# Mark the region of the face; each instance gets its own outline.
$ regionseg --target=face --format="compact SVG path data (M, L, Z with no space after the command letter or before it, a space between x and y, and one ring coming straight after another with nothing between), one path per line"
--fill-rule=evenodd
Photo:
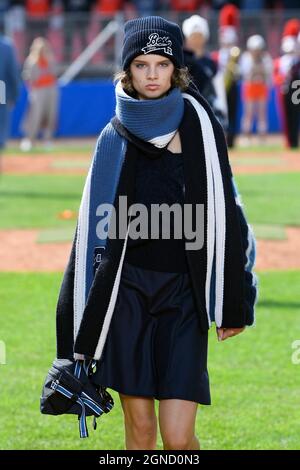
M167 93L171 87L171 78L175 67L171 60L166 57L155 54L149 54L145 55L139 55L130 63L130 69L132 76L132 84L138 95L138 99L158 99Z
M198 32L195 32L186 38L186 46L193 51L197 51L205 46L206 40L204 35Z
M250 50L250 52L252 56L255 59L253 60L258 60L262 55L262 50L261 50L255 49L257 50Z

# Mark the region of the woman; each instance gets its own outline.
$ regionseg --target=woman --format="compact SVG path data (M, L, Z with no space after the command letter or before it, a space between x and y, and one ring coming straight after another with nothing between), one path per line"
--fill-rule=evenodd
M34 39L30 49L30 53L24 64L23 73L23 78L28 85L29 89L29 107L22 125L23 130L26 136L20 143L21 150L26 151L30 151L38 135L39 131L44 130L45 149L52 149L51 141L56 126L58 93L56 81L56 67L54 58L49 41L41 37Z
M119 391L125 421L126 449L155 449L157 429L154 398L160 400L159 423L165 449L199 449L199 442L194 432L198 403L210 405L210 394L207 367L207 337L212 321L216 322L219 341L238 334L254 322L254 305L256 297L256 279L252 270L255 253L254 237L244 217L228 161L223 130L205 100L189 84L190 80L183 62L182 35L179 25L153 15L127 21L122 54L122 72L117 75L116 96L116 115L100 134L83 193L72 250L61 288L57 308L57 358L96 359L97 367L93 381ZM164 204L182 209L167 236L167 211L163 211L163 227L155 222L152 209ZM184 215L184 237L175 235ZM159 225L158 235L152 235ZM193 231L196 218L197 230Z
M253 35L247 39L247 50L242 55L240 68L243 81L243 91L244 111L242 121L242 131L244 135L245 144L249 143L249 139L251 134L254 120L257 116L257 130L261 143L264 142L268 126L267 119L267 105L269 89L271 84L272 72L272 59L269 53L265 50L266 46L265 41L261 35Z

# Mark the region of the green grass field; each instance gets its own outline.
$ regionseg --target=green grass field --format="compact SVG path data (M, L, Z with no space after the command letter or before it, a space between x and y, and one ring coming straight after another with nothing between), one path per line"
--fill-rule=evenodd
M292 363L292 342L300 339L300 298L299 293L300 271L259 272L259 300L256 312L256 326L236 337L221 343L217 342L214 327L210 332L208 364L211 384L212 406L198 406L196 433L203 449L300 449L300 366ZM98 430L92 431L92 420L88 417L89 439L79 439L77 417L67 415L59 417L40 415L39 398L45 376L55 356L55 310L62 273L12 273L0 273L0 308L1 312L0 343L6 347L6 364L0 364L0 449L124 449L123 415L117 391L110 390L115 402L114 410L98 419ZM4 175L0 179L0 229L41 229L39 242L71 240L76 220L60 220L57 214L67 209L78 212L85 175ZM300 226L300 197L299 173L240 175L235 177L241 194L248 220L260 238L283 239L285 225ZM158 450L163 448L158 431Z
M0 182L0 228L37 228L46 229L75 227L74 220L60 220L57 214L66 209L74 211L78 211L80 200L85 179L85 175L55 175L2 175ZM283 174L241 175L235 176L250 223L256 225L269 225L280 226L291 225L300 226L300 201L299 194L300 178L299 173L285 173Z
M196 433L205 449L300 449L299 423L300 419L300 365L292 364L292 341L300 339L299 292L300 272L286 272L267 272L260 275L261 292L256 314L256 326L249 328L241 335L221 343L217 342L214 328L210 331L209 354L209 369L211 385L212 406L198 406ZM91 418L87 418L91 437L85 440L79 438L76 416L64 416L58 417L41 415L39 411L39 398L43 381L55 354L55 308L57 294L62 274L35 274L1 273L0 278L0 296L2 300L1 338L6 344L7 365L0 365L1 393L0 449L124 449L123 418L118 392L109 389L115 401L115 406L110 413L101 417L96 431L92 431ZM159 435L158 448L163 449Z

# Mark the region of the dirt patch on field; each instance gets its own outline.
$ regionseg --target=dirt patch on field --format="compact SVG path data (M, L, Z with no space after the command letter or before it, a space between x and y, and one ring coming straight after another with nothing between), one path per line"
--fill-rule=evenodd
M2 172L10 174L86 174L88 170L88 166L90 161L90 157L82 156L55 156L39 155L31 156L26 155L22 156L6 156L2 157Z
M93 146L89 152L85 150L73 153L69 152L55 152L55 156L50 153L22 154L18 153L9 155L5 153L2 157L2 172L12 174L78 174L87 174L88 168L92 158ZM242 149L236 148L229 151L230 163L235 174L282 173L296 171L300 172L300 153L286 149L267 150L263 150L254 149Z
M266 153L267 154L262 153L258 156L256 152L239 153L235 152L230 155L230 162L234 174L250 174L273 173L280 173L297 171L300 172L300 150L298 155L294 152L289 152L287 151L279 154L270 152Z
M71 248L71 242L47 243L36 243L39 235L39 230L0 230L0 271L63 271L67 264ZM300 228L286 227L287 240L257 240L257 256L256 269L257 271L269 269L300 269Z
M51 243L37 243L37 239L39 234L39 230L0 230L0 271L61 271L65 269L71 248L71 242Z

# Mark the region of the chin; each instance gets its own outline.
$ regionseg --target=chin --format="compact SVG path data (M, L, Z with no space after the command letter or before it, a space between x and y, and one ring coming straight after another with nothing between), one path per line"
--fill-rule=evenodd
M143 99L157 99L163 96L168 92L166 91L159 90L153 91L149 91L145 90L142 94Z

